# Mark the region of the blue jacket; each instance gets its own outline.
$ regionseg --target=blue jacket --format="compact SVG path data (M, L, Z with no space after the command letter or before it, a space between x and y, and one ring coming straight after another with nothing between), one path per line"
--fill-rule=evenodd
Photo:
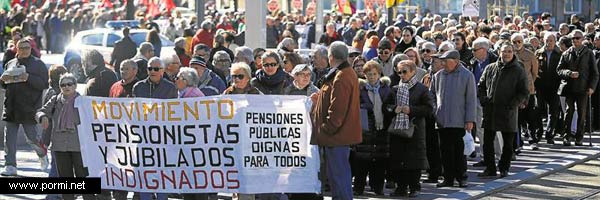
M223 80L215 73L208 69L205 69L204 74L200 77L201 79L199 83L198 88L202 91L205 96L210 96L219 95L223 93L223 92L226 88L226 86Z
M442 128L464 128L466 122L476 122L476 118L477 96L474 76L470 71L461 64L452 72L448 72L445 70L441 70L435 74L431 82L430 91L436 99L434 106L436 104L435 112L438 125Z
M136 83L133 88L133 93L135 97L149 98L162 99L174 99L178 98L178 91L174 84L170 82L163 78L157 85L151 82L149 77Z

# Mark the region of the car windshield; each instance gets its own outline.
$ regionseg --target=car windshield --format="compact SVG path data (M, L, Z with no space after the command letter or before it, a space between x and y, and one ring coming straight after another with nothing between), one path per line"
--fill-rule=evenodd
M136 32L130 34L131 39L135 42L138 47L142 42L144 42L146 38L147 32ZM165 46L174 46L174 43L165 37L161 35L160 36L162 45Z

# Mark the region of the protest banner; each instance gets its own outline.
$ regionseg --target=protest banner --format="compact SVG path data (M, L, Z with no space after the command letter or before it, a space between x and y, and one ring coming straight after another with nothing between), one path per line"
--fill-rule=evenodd
M238 95L162 100L158 99L126 98L78 97L75 104L79 111L81 123L78 127L83 161L88 168L90 177L101 177L102 189L112 189L143 192L181 193L239 192L244 193L320 193L320 183L318 179L319 163L318 148L310 143L311 128L308 98L300 96Z

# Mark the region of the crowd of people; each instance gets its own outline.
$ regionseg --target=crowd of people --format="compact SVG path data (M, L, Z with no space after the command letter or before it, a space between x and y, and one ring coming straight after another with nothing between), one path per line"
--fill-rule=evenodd
M94 49L82 53L84 94L76 92L77 83L83 78L67 72L73 71L58 65L46 68L40 58L40 51L61 52L66 41L79 31L99 26L101 20L118 19L123 15L117 12L100 13L79 9L35 10L16 6L9 14L0 13L0 25L11 25L10 38L4 56L4 73L0 79L0 84L6 91L4 112L6 156L2 175L17 176L16 149L17 132L21 124L31 145L38 155L43 169L50 167L50 176L81 177L88 175L82 163L76 125L79 119L73 100L79 96L170 99L235 94L275 95L300 95L309 97L313 102L311 113L313 128L312 143L321 147L323 191L330 190L334 199L352 199L353 195L363 195L367 185L377 196L386 195L383 188L396 188L391 196L418 196L421 189L421 173L427 173L424 183L434 183L438 187L468 187L467 158L479 161L473 166L484 168L479 177L505 177L509 175L511 161L517 159L527 142L534 152L543 139L551 146L557 138L566 146L582 146L585 129L600 130L599 96L595 91L599 83L600 39L600 19L585 24L574 14L569 23L551 24L549 13L543 13L538 20L524 12L521 16L493 16L483 19L449 15L445 17L435 14L416 14L411 20L399 13L395 22L388 22L385 14L371 10L348 16L327 13L324 17L324 34L317 40L315 36L315 17L292 13L277 13L267 16L266 47L253 49L244 45L244 13L210 13L196 30L194 18L184 19L179 16L161 16L171 23L163 29L153 25L152 19L142 19L144 26L175 41L174 53L160 52L161 42L148 36L148 41L136 46L129 36L129 28L122 28L123 38L116 42L110 61ZM237 194L239 199L316 199L323 197L317 194ZM123 199L127 197L127 192L103 190L98 196L84 195L85 199ZM468 133L480 143L480 150L465 155L463 138ZM215 199L217 194L185 194L183 199ZM46 30L47 18L51 24L61 24L62 28ZM41 123L44 130L41 138L37 137L36 123ZM151 199L154 194L140 193L139 199ZM52 162L48 161L46 146L51 146ZM298 53L297 49L312 49L309 55ZM158 199L166 199L170 194L155 194ZM62 199L73 199L73 195L62 195ZM299 32L296 28L298 24L305 28ZM25 71L16 73L23 65Z

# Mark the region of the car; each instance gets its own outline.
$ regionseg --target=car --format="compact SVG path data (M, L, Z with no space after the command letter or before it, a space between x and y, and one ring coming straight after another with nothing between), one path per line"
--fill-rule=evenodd
M85 82L86 80L85 75L84 77L81 61L81 53L86 50L90 50L94 49L99 51L103 56L106 63L110 62L113 49L115 42L123 38L121 30L110 28L100 28L98 29L88 30L79 32L74 36L69 45L67 45L64 56L64 66L73 74L78 78L78 82ZM130 29L130 36L137 46L144 42L149 30L143 29ZM174 48L174 43L165 36L163 35L159 35L161 39L162 43L161 53L175 53Z

